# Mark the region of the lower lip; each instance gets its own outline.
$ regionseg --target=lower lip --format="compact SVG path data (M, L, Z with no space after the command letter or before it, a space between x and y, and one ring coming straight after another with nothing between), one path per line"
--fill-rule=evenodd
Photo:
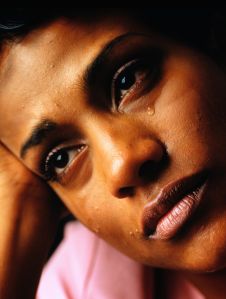
M181 200L165 215L158 221L155 232L154 234L149 237L151 238L163 240L167 240L173 238L194 213L202 198L206 184L205 182L201 187L199 187L194 191L191 194L187 195Z

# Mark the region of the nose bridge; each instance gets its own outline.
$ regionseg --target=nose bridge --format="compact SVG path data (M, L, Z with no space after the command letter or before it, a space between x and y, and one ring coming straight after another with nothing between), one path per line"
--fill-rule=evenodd
M113 169L117 168L121 165L123 160L127 159L131 159L132 150L135 155L135 153L133 150L138 142L139 144L138 139L146 139L142 138L137 129L135 124L131 121L127 122L124 120L120 120L112 118L108 119L97 123L92 128L93 133L95 130L95 145L98 153L104 153L103 159L107 161L110 159L113 163Z
M140 127L134 120L110 119L109 120L96 123L93 129L95 132L95 142L93 142L93 150L95 157L95 167L100 172L108 186L111 193L115 196L122 197L122 190L127 190L135 187L141 183L142 179L141 170L145 163L152 161L157 162L161 160L163 153L162 147L156 139L152 136L150 132L145 132L145 129Z

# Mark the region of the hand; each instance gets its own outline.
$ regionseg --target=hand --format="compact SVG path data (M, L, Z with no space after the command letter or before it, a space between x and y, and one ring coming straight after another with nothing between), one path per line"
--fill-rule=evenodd
M57 197L47 184L28 170L0 143L0 299L28 299L35 298L35 293L43 266L50 246L56 230L61 210L61 206Z

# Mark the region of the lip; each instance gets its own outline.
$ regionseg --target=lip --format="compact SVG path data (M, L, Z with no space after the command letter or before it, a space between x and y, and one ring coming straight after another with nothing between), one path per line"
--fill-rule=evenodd
M146 205L145 205L141 220L143 233L145 237L163 240L171 239L175 236L185 223L189 220L200 203L202 199L208 176L207 170L177 180L168 184L161 190L157 196Z

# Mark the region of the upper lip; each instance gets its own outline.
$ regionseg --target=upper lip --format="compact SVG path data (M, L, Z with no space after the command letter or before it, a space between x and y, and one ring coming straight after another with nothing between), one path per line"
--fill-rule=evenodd
M156 198L155 198L145 205L141 220L143 233L145 236L149 236L154 233L158 222L165 214L183 198L187 195L191 193L195 190L205 182L207 178L207 171L201 171L203 172L196 173L192 175L182 178L168 184L162 188Z

